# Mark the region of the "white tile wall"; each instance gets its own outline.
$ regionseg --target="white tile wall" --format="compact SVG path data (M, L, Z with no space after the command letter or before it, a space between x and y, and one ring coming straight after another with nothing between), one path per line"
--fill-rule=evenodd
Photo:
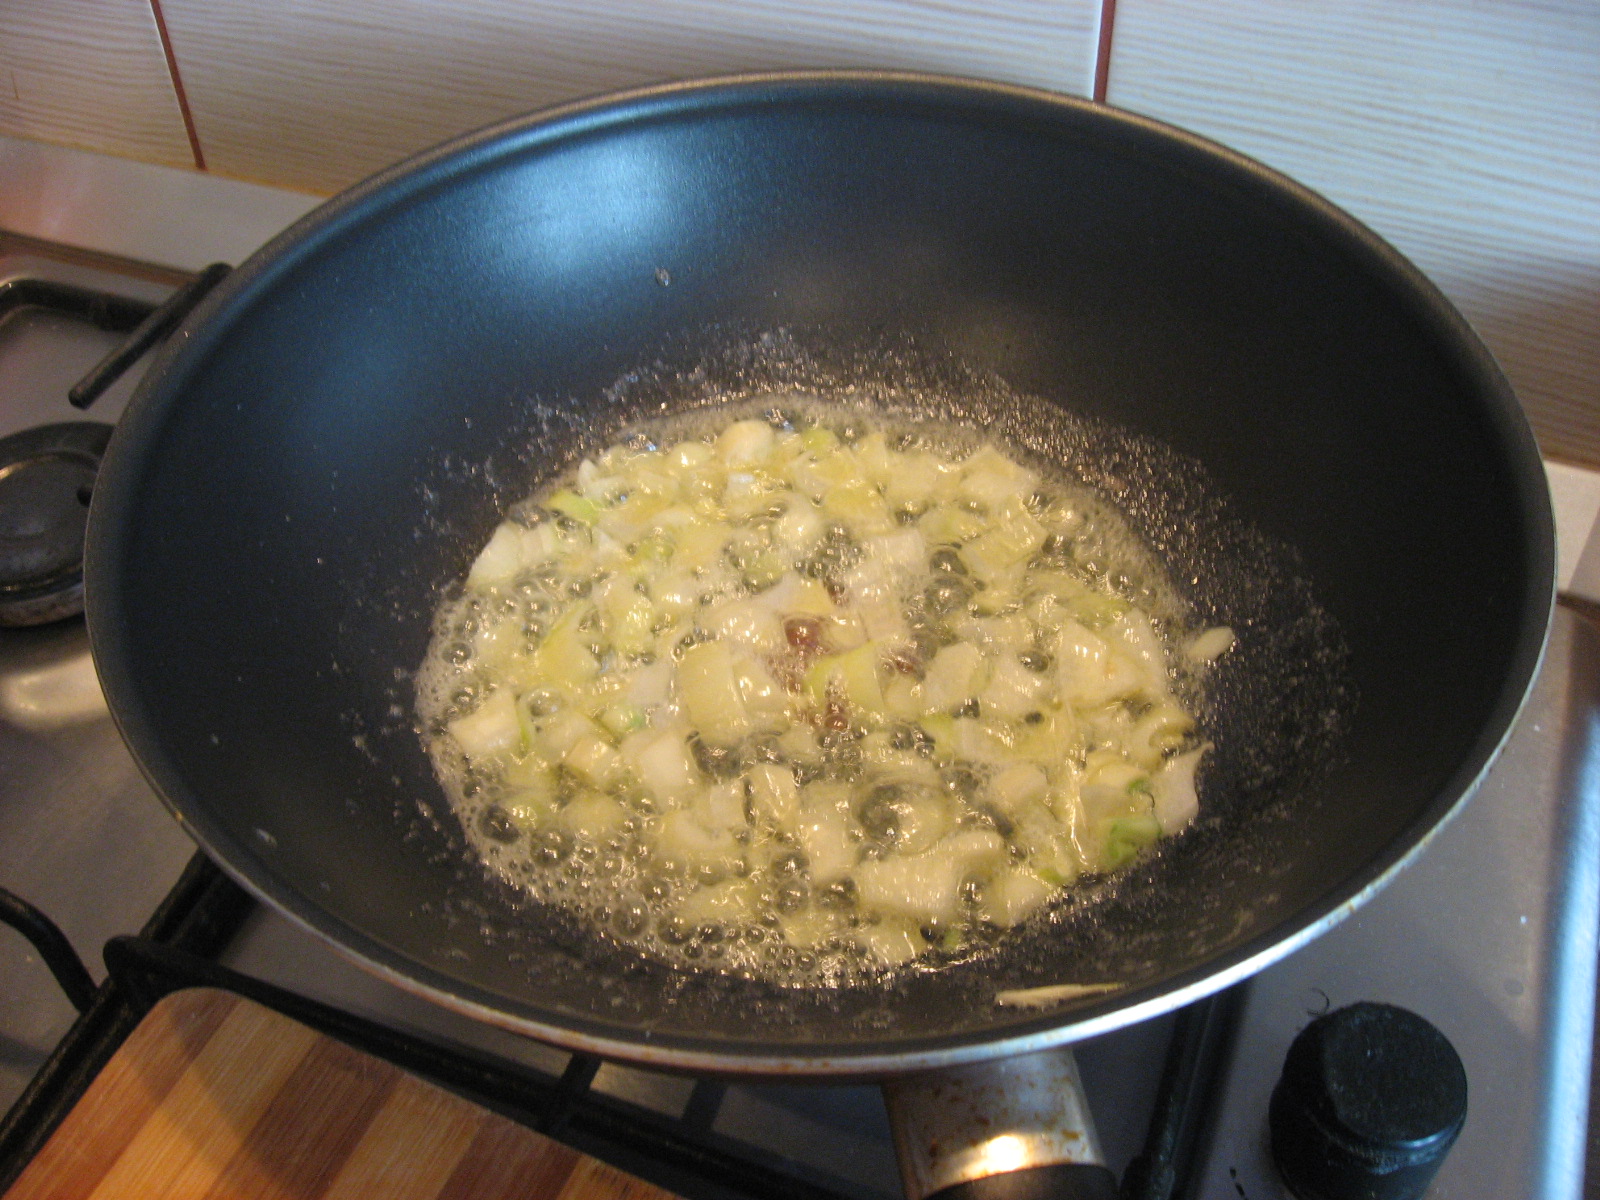
M1385 0L1119 0L1114 23L1108 101L1207 134L1296 177L1366 221L1421 266L1456 302L1496 353L1535 424L1547 454L1600 463L1600 5L1591 0L1430 0L1420 3Z
M334 191L412 152L491 121L570 98L659 80L739 70L834 66L920 69L981 75L1087 95L1092 85L1100 0L857 0L826 5L796 0L552 0L392 0L384 4L333 0L229 0L161 0L168 28L208 166L224 173L313 190Z
M0 132L171 165L194 166L194 159L149 0L3 0L0 4Z
M1212 136L1295 176L1364 219L1422 266L1467 313L1506 368L1549 455L1600 466L1600 0L1115 0L794 0L13 0L0 0L0 135L89 148L148 162L193 166L179 95L169 71L154 12L162 12L199 146L211 172L317 193L329 193L420 148L502 117L593 92L703 73L805 66L910 68L978 75L1087 95L1093 90L1102 6L1114 8L1107 99Z

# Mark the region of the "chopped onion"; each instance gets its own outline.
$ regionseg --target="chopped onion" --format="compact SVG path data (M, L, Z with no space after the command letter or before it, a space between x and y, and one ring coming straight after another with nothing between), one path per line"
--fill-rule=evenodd
M1186 630L1181 602L1157 586L1151 610L1111 587L1112 577L1164 583L1101 501L1020 461L1000 444L867 427L854 414L834 426L748 414L700 437L656 433L593 453L495 530L469 569L462 598L442 608L423 693L440 771L485 858L536 893L604 921L615 936L683 967L704 963L815 981L897 966L944 947L1021 924L1082 875L1112 870L1196 820L1196 771L1206 752L1188 704L1199 669L1233 646L1232 629Z

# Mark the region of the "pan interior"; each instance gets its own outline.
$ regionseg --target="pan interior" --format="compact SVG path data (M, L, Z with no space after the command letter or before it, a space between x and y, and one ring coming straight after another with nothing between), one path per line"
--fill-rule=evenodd
M90 529L90 620L113 705L137 756L205 845L285 909L385 970L549 1036L601 1039L624 1053L792 1054L806 1062L954 1045L1106 1011L1206 977L1300 933L1382 874L1445 816L1498 742L1531 673L1548 602L1547 513L1526 475L1538 465L1502 385L1438 300L1368 236L1281 182L1165 131L1065 102L924 84L882 88L834 84L663 97L488 135L331 206L246 267L207 307L209 320L153 371L112 446ZM866 407L922 409L989 427L1099 488L1165 558L1202 619L1235 626L1241 645L1213 680L1202 824L1119 883L1060 907L995 958L843 992L791 992L650 965L492 886L466 853L415 731L411 682L442 590L461 576L508 503L645 415L790 389ZM995 990L1105 981L1125 988L1045 1016L995 1006Z

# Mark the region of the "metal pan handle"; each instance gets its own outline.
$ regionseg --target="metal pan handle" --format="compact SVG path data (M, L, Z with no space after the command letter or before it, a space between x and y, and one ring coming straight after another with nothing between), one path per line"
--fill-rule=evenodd
M883 1085L907 1200L1114 1200L1119 1191L1114 1173L1105 1165L1072 1051L1063 1047L1016 1057L910 1075Z

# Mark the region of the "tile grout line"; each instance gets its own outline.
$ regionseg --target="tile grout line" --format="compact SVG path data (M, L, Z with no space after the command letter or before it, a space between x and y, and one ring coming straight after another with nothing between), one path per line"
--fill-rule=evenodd
M1106 103L1113 33L1117 0L1101 0L1092 97L1096 103Z
M202 171L207 169L203 151L176 59L160 0L149 0L151 12L154 20L196 168Z

